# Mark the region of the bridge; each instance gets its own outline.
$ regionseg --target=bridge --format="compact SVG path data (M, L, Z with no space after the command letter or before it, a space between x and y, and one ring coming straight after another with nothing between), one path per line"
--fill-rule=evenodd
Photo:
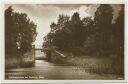
M35 50L41 50L42 51L44 49L40 48L35 48Z
M60 59L63 59L67 57L61 52L57 50L57 47L52 46L54 47L43 48L42 50L46 56L46 59L47 61L56 62Z
M31 51L27 53L22 56L22 66L24 66L28 65L28 66L35 63L36 59L36 57L39 58L36 56L39 56L40 58L41 54L42 54L42 58L44 54L45 59L44 57L44 59L51 62L58 62L58 60L66 58L66 57L62 52L58 51L56 47L41 48L35 48L34 44L33 47ZM40 56L38 54L39 52ZM44 52L42 53L40 52Z

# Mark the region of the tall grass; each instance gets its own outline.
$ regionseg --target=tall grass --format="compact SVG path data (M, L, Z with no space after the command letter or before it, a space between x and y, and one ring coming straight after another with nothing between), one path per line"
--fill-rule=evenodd
M18 55L12 55L6 54L5 61L5 68L7 69L21 67L30 67L34 66L35 60L35 55L34 51L29 52L25 53L23 56L16 54Z
M76 68L82 68L86 70L84 71L91 73L106 74L118 74L118 75L122 74L121 68L119 66L121 65L114 63L116 59L114 59L110 57L94 57L86 56L82 56L80 57L74 57L70 58L72 57L66 59L65 62L70 65L74 65L78 67ZM116 70L118 71L115 71Z
M7 55L9 56L5 58L5 67L6 69L15 68L19 66L20 62L19 60L18 62L18 59L16 57L12 56Z

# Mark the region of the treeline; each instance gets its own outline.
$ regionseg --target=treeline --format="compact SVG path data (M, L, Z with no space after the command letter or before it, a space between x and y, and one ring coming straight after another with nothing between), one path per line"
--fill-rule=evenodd
M80 13L76 12L70 17L66 15L60 14L62 15L59 15L57 23L53 22L50 24L51 30L44 38L43 48L55 47L59 50L66 52L70 52L74 54L74 56L86 55L93 56L99 56L103 57L105 56L116 55L120 57L118 58L123 60L124 46L124 5L121 5L121 9L119 15L114 22L112 22L113 18L113 11L114 11L111 5L105 4L101 4L97 9L93 17L88 17L80 18L79 14Z
M9 8L5 10L5 56L6 58L10 58L11 60L11 57L22 58L19 56L22 56L27 52L31 51L32 47L32 44L35 40L36 34L37 36L36 27L37 27L34 22L30 20L30 17L29 19L26 13L24 13L14 12L11 6L9 7L7 7Z

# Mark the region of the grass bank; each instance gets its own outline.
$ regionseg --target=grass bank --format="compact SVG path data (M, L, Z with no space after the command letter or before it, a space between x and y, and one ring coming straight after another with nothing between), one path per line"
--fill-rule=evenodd
M78 67L76 68L84 68L86 72L92 73L105 74L114 74L123 75L123 72L121 67L119 67L120 65L117 60L111 57L95 57L85 56L81 56L79 57L67 57L67 59L65 59L65 63L67 63L69 65L74 65Z
M19 66L20 62L19 60L18 62L18 59L16 57L8 55L9 56L5 58L5 67L6 69L15 68Z
M34 52L27 52L29 53L25 53L23 56L15 55L6 55L5 60L5 68L8 69L20 67L30 67L34 66L35 60L34 56Z

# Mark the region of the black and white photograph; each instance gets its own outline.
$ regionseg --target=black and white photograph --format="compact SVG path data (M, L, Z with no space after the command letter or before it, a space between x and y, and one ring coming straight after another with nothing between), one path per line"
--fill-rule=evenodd
M124 53L124 46L125 12L125 4L4 4L4 26L5 24L4 32L5 38L4 36L5 42L4 44L5 48L5 80L125 80L124 62L125 58Z

